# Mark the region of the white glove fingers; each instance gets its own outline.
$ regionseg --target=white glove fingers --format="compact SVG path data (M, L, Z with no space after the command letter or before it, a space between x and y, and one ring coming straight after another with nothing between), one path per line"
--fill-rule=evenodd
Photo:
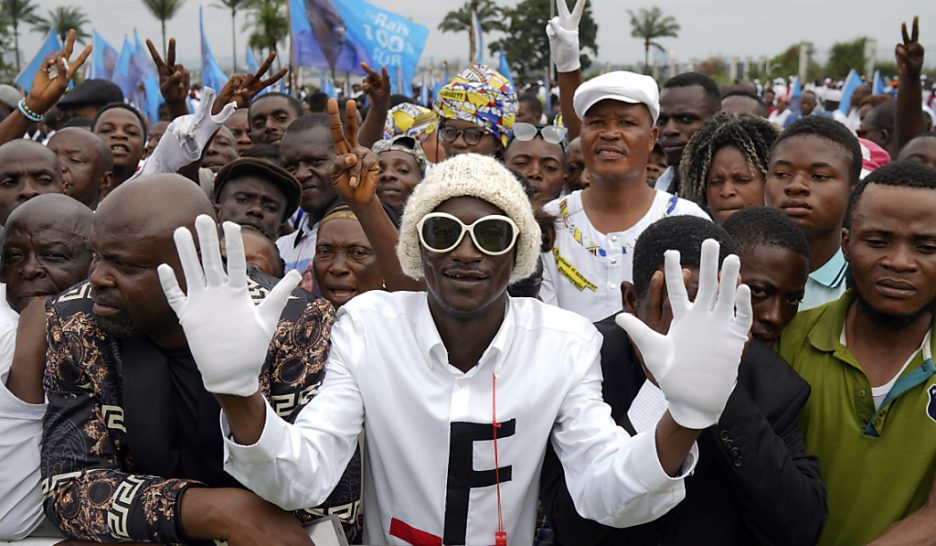
M731 328L739 335L746 338L753 324L753 315L750 286L743 284L736 288L735 304L736 308L735 318Z
M186 280L187 289L190 294L205 287L205 279L201 264L199 260L192 235L188 228L184 227L180 227L175 230L173 236L179 256L184 275Z
M664 274L667 291L674 318L678 318L688 312L692 305L689 301L686 287L684 281L680 260L680 253L676 250L667 250L664 255Z
M717 241L711 239L707 239L702 243L700 260L699 281L698 289L695 304L700 306L707 311L713 310L716 302L718 287L718 265L719 251L720 247Z
M227 274L229 284L234 287L246 286L247 282L245 253L242 236L241 228L238 224L231 222L224 222L223 227L225 238L225 244L227 260Z
M211 217L203 214L197 217L195 223L198 236L206 283L209 286L217 286L223 284L227 281L227 275L224 270L221 256L217 225Z
M721 317L725 317L729 319L734 316L736 294L740 269L740 261L737 255L732 254L726 257L723 262L719 282L719 291L715 307L715 312Z
M180 317L186 301L186 296L181 290L174 272L168 264L163 263L157 267L157 271L162 289L170 306L178 317Z
M576 30L578 29L579 25L587 0L577 0L572 12L571 16Z
M237 109L236 103L230 102L224 106L219 114L210 116L211 121L219 125L225 123Z
M567 4L567 0L556 0L558 17L563 21L567 20L570 16Z
M633 314L622 312L615 316L615 323L626 332L631 340L644 357L645 364L650 371L658 380L666 375L668 369L667 358L660 358L666 349L665 345L667 341L666 337L656 332Z
M298 286L301 281L301 275L297 270L292 270L285 276L272 288L267 296L258 306L264 325L270 325L274 328L289 298L292 291Z
M547 36L550 41L554 40L556 36L556 32L554 26L557 26L559 24L557 18L554 18L548 22L545 29Z

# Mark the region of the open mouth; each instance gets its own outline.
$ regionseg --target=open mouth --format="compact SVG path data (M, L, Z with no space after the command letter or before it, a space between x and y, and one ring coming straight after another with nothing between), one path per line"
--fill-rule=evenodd
M129 154L129 147L124 144L111 144L110 148L113 154L124 155Z

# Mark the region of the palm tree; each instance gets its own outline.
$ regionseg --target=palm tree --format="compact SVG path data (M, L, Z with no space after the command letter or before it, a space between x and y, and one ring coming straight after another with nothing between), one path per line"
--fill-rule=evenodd
M637 14L628 9L632 29L631 36L644 40L645 55L644 70L646 71L649 64L649 49L654 47L661 51L666 51L655 39L669 37L677 37L680 26L673 16L664 15L658 7L654 7L649 10L641 8Z
M83 27L91 23L88 17L80 7L74 6L59 6L48 11L48 17L38 17L36 22L33 25L34 30L44 33L54 30L62 42L65 42L69 29L74 29L76 32L76 40L83 42L90 37Z
M438 28L441 32L462 32L467 31L469 35L469 62L473 62L477 51L476 37L473 25L472 11L476 14L483 32L500 31L506 31L505 14L503 10L495 5L494 0L466 0L465 4L461 7L446 14Z
M233 72L237 73L237 59L236 36L236 20L237 10L247 8L251 2L251 0L220 0L220 5L217 4L213 7L222 8L226 8L231 11L232 25L232 40L233 62Z
M21 67L19 46L18 41L18 27L21 22L34 23L39 19L35 13L37 6L33 5L31 0L0 0L0 17L12 25L14 36L14 46L17 72L19 72Z
M249 15L249 19L245 24L242 30L251 32L248 38L248 45L252 48L259 50L266 50L270 52L277 52L278 43L284 39L289 33L289 21L284 10L285 0L256 0L251 3L252 10ZM280 66L279 56L277 58L277 66Z
M160 20L161 24L163 55L165 59L166 53L166 21L174 17L185 0L142 0L153 16Z

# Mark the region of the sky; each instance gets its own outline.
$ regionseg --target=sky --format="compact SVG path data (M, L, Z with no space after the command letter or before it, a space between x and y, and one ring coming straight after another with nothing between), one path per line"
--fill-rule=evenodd
M777 55L796 42L807 40L814 42L819 62L824 61L833 43L851 40L863 35L877 40L877 59L893 61L893 47L900 39L900 23L920 15L921 41L928 50L927 66L936 67L936 2L919 0L792 0L774 1L752 0L589 0L598 26L599 63L615 65L634 64L643 60L642 41L631 37L627 10L659 6L665 14L674 16L682 27L678 38L662 39L663 43L679 62L716 56L745 58ZM198 8L205 5L208 40L218 61L227 70L231 64L231 19L229 10L211 7L215 1L186 0L179 14L167 23L167 34L177 38L179 61L193 67L199 63ZM124 35L136 29L142 39L149 37L160 44L160 25L139 0L95 0L80 3L73 0L33 0L42 14L59 5L80 4L92 21L92 26L119 50ZM436 28L446 13L462 4L464 0L370 0L373 4L401 13L431 30L422 58L422 63L464 60L468 53L467 33L441 33ZM41 42L41 35L21 27L21 47L24 63L31 59ZM239 13L237 23L238 63L242 66L247 33L242 30L245 17ZM512 6L520 0L496 0L499 5ZM495 34L485 37L486 44L500 37Z

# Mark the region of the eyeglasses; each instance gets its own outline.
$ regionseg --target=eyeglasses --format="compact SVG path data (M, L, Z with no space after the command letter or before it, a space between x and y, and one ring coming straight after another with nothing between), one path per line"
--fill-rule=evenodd
M550 143L557 144L562 143L567 133L567 129L564 127L550 125L541 127L531 124L523 122L516 122L513 127L513 134L516 139L522 141L528 141L533 140L540 133L544 140Z
M514 246L519 234L519 228L509 217L498 215L489 215L478 219L470 225L465 224L455 216L442 212L431 212L423 217L417 225L420 241L424 248L434 253L446 253L452 251L461 243L466 232L468 232L476 248L485 254L492 256L498 256L509 252Z
M450 143L456 141L459 136L462 136L466 144L470 146L478 145L483 137L491 133L482 129L472 128L459 129L448 125L443 125L440 129L440 135L443 140Z

